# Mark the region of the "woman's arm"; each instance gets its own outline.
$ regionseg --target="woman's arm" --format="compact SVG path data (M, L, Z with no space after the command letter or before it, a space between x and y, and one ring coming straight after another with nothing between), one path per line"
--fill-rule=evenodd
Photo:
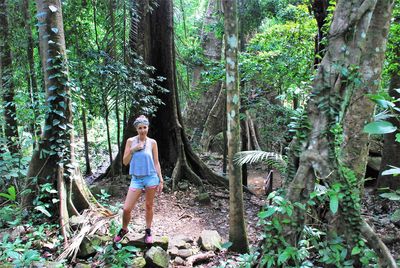
M132 141L133 143L133 138L129 138L126 143L126 144L123 157L123 163L124 165L128 165L129 164L133 153L131 149Z
M158 152L158 148L157 143L154 139L154 143L152 148L154 164L157 174L160 180L160 184L158 189L160 193L162 191L163 185L162 187L163 182L163 178L161 172L161 167L159 161Z

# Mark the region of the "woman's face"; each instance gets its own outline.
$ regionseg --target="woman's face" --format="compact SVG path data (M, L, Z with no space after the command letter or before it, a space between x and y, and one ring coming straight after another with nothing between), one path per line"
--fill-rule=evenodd
M143 124L139 124L136 128L136 129L138 133L138 134L142 136L147 135L148 131L148 126Z

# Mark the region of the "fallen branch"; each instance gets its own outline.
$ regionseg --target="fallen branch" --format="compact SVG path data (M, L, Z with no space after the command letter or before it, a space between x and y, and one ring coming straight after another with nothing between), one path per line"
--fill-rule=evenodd
M364 220L366 219L362 219L361 229L361 233L367 240L368 245L375 251L379 258L380 266L381 267L397 268L398 267L395 260L386 246L374 231L370 225Z
M193 267L193 266L196 262L203 261L207 260L215 256L215 253L212 251L208 251L210 252L202 253L201 253L188 257L185 263L186 265L186 267Z

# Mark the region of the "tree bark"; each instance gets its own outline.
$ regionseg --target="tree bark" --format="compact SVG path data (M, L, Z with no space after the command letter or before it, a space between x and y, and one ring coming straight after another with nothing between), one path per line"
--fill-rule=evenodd
M41 131L40 125L37 123L38 111L37 107L38 103L38 88L35 70L34 63L34 41L32 36L31 21L31 17L29 4L29 0L23 0L22 6L22 10L24 17L25 29L27 37L27 56L29 69L28 80L29 90L31 97L33 116L34 116L32 124L32 135L35 141L35 147L37 147L37 142L39 138Z
M207 151L213 138L220 132L225 130L224 124L221 123L225 121L225 108L224 108L226 100L226 92L224 88L224 84L222 82L218 97L208 115L202 133L200 141L201 146L203 151Z
M231 249L236 252L245 253L249 251L246 227L244 217L243 195L241 171L241 167L233 164L233 159L235 154L240 151L240 119L239 115L240 105L240 95L238 71L238 48L239 44L238 37L237 2L233 1L223 0L225 38L226 82L227 102L226 100L228 151L228 159L227 172L228 170L230 200L229 203L229 241L233 243Z
M203 90L199 99L193 100L189 100L186 110L186 116L184 116L184 125L191 131L194 130L190 141L194 144L196 144L200 141L208 115L218 97L221 87L221 83L219 81ZM222 40L217 37L214 30L212 30L219 22L220 11L219 0L209 0L207 9L200 37L202 41L202 46L204 53L204 57L213 62L219 62L221 59ZM205 69L203 63L194 67L191 88L199 90L199 84L201 76L201 72Z
M19 149L18 140L18 126L16 118L16 108L14 100L14 87L13 78L12 59L11 48L9 43L10 37L8 22L8 8L5 0L0 0L0 48L0 88L3 93L3 101L5 125L4 127L5 131L5 136L7 139L7 146L10 152L14 154L18 153Z
M360 65L362 56L365 50L366 40L365 35L368 31L372 13L375 7L376 1L364 1L358 0L346 1L338 1L329 33L329 44L325 55L320 65L313 83L313 94L307 106L308 118L311 124L311 129L309 134L302 143L304 144L304 149L300 156L300 165L287 190L287 198L291 201L306 204L310 193L314 188L317 176L329 187L336 183L340 183L346 191L350 191L352 194L348 201L339 203L339 211L333 215L328 213L326 221L330 222L328 234L338 234L342 236L351 248L354 243L353 237L359 238L361 221L360 212L360 199L357 193L358 189L351 180L345 177L339 166L335 152L335 136L331 129L337 122L338 116L342 115L347 103L341 101L348 99L353 85L343 73L351 71L351 67ZM301 230L306 217L303 210L296 209L292 217L297 223L296 230ZM290 244L295 245L298 238L299 232L288 226L286 230L287 240ZM352 222L346 220L351 214ZM346 211L341 209L345 207Z
M31 190L32 192L24 197L23 205L31 207L39 185L43 183L49 182L53 184L55 189L59 189L59 204L55 204L49 209L60 216L60 221L67 233L70 227L66 221L71 215L77 215L85 209L101 208L88 189L75 162L74 155L74 149L72 145L74 141L72 125L72 115L68 65L66 53L61 4L60 0L37 0L37 8L39 12L43 12L44 23L40 26L44 28L40 32L40 42L48 42L48 49L45 54L42 54L42 62L46 62L48 67L45 69L47 101L50 111L46 114L44 130L39 143L39 148L33 152L27 175L28 179L26 188ZM41 34L47 34L47 40L42 37Z
M377 183L377 188L381 188L388 187L394 190L400 189L400 177L391 175L382 175L382 172L390 168L390 166L400 167L400 142L396 141L396 134L400 133L400 123L399 118L400 114L397 110L395 113L398 117L393 117L388 119L393 125L397 127L397 131L390 133L384 135L384 142L382 156L382 160L378 178ZM400 99L400 93L395 90L400 88L400 76L398 70L392 73L389 91L389 95L395 99ZM395 102L396 107L400 109L400 102ZM400 50L397 46L397 55L400 56ZM397 57L398 60L400 57Z
M328 14L329 0L314 0L312 3L312 8L314 15L315 18L317 22L318 32L315 38L315 49L314 68L317 69L318 65L321 61L323 57L324 53L325 45L322 41L325 36L323 29L324 25L325 25L327 16ZM294 99L294 109L297 109L297 103Z
M361 75L360 79L362 80L361 87L355 89L351 97L349 106L344 117L343 128L343 132L342 153L341 158L346 166L353 170L357 178L360 189L363 189L366 166L368 161L369 143L369 135L363 132L364 126L371 120L375 105L366 94L375 94L380 84L382 70L385 54L388 34L389 32L393 1L382 0L378 0L368 29L367 36L366 48L361 61L361 65L358 71Z

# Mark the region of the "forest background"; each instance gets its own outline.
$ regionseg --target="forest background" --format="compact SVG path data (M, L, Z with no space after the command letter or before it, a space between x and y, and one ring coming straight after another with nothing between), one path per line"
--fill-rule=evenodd
M312 1L274 0L220 1L216 0L136 1L36 0L0 0L0 72L2 101L0 167L1 228L7 231L22 225L31 227L31 236L23 241L2 237L0 262L24 267L34 261L46 261L32 242L45 234L45 229L54 229L61 235L58 243L66 248L74 238L69 225L70 217L98 211L98 217L110 216L115 212L97 200L107 199L107 192L94 196L86 186L94 180L122 180L128 171L121 165L121 153L127 138L134 135L132 120L140 114L149 115L152 125L150 135L159 142L161 165L172 190L185 179L205 193L207 183L230 188L230 250L245 254L249 252L244 222L242 185L247 186L247 164L259 161L282 177L282 186L268 197L271 201L260 214L262 248L259 244L242 265L310 267L320 265L365 267L377 264L396 268L396 260L362 215L361 209L365 183L374 190L371 195L387 206L391 224L398 224L400 220L399 199L400 148L399 125L399 52L398 3L393 1ZM223 169L216 173L210 170L198 156L211 151L224 156ZM232 162L237 151L247 151L236 155L239 165ZM125 265L122 257L112 265ZM232 45L232 37L239 41Z

